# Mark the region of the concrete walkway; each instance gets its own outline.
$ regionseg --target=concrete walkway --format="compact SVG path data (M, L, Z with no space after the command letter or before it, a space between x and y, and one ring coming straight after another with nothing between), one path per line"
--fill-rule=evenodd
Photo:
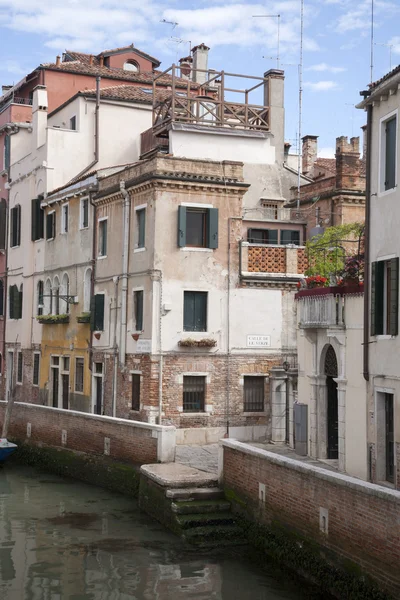
M218 467L218 443L201 446L177 445L175 462L203 471L216 474Z

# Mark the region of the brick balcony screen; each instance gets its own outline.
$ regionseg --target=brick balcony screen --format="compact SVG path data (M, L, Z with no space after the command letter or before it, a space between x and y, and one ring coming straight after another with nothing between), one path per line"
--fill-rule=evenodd
M286 248L282 247L265 247L249 246L248 251L248 272L285 273L286 273Z

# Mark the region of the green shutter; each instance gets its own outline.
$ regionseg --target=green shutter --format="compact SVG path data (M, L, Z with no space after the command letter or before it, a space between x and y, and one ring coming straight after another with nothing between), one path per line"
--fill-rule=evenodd
M207 292L194 292L195 304L195 318L194 331L207 331Z
M10 156L11 152L10 143L10 136L6 135L4 139L4 169L9 169L10 165Z
M386 134L385 139L385 183L384 181L385 191L395 187L396 163L396 139L397 119L395 117L387 121L385 131Z
M96 294L94 298L95 300L95 311L94 309L95 317L94 322L96 331L104 331L104 294Z
M145 209L140 209L142 210L137 211L138 225L138 247L140 248L144 248L145 246L145 220L146 214Z
M186 245L186 207L182 206L178 206L178 233L177 231L178 238L178 247L185 247Z
M16 245L20 247L21 239L21 207L22 206L18 205L14 208L16 208L16 224L17 222L16 233L17 241Z
M278 230L268 230L268 244L278 244Z
M398 283L399 273L399 258L395 258L390 260L390 307L389 330L389 334L395 337L398 333L398 299L399 287Z
M194 331L195 323L195 301L193 292L184 292L184 331Z
M92 296L90 300L90 327L91 331L94 331L95 329L95 296Z
M0 249L3 250L6 248L6 227L7 209L6 202L4 198L3 197L0 201Z
M37 234L37 198L31 200L31 239L32 241L36 241L38 239Z
M18 291L17 296L18 300L17 307L18 307L17 316L18 319L22 319L23 301L23 284L21 284L20 291Z
M384 279L385 265L384 261L380 261L372 263L371 276L371 335L379 335L383 333L384 302Z
M143 329L143 291L139 291L135 292L135 302L136 300L135 308L136 312L135 316L136 326L136 331L142 331Z
M208 233L207 231L208 246L210 249L214 249L218 248L218 209L214 208L208 209Z
M10 319L13 319L14 317L14 286L10 286L9 289L9 315Z
M4 284L2 278L0 281L0 316L3 316L4 314Z

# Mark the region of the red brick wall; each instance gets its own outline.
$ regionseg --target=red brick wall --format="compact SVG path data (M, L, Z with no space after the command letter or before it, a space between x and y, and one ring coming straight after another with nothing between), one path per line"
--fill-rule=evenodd
M104 438L110 438L110 457L120 460L143 464L157 462L157 438L152 437L153 429L136 426L134 424L108 418L39 406L16 403L13 410L9 436L10 437L36 445L42 444L46 446L62 447L62 430L67 431L67 440L65 448L92 454L104 455ZM0 424L4 418L5 406L3 402L0 406ZM31 437L27 439L27 423L31 423Z
M342 559L349 559L356 563L398 598L400 594L400 519L400 494L350 477L319 469L307 464L270 453L260 452L253 448L254 455L224 445L224 487L235 491L236 495L246 501L249 516L265 524L276 523L333 552ZM328 509L328 534L320 532L320 508ZM259 483L265 484L265 503L259 502Z
M248 246L248 272L286 273L286 248L282 247L274 247Z

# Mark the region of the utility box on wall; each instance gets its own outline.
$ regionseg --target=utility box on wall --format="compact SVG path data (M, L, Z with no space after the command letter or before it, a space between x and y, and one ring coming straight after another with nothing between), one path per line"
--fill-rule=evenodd
M294 406L295 435L295 451L298 455L305 456L307 455L308 422L308 405L305 404L295 403Z

